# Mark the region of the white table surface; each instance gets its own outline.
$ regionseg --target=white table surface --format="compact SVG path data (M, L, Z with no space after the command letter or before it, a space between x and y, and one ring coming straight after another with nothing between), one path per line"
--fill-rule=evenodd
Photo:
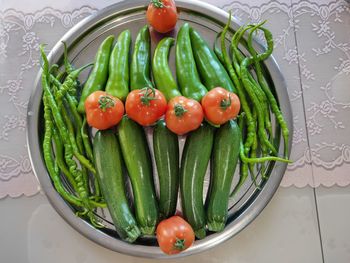
M333 263L350 263L350 208L350 187L342 187L335 186L328 188L321 186L314 188L308 186L300 188L292 186L287 188L279 188L269 205L255 221L235 237L221 245L204 253L177 260L170 260L170 262L225 262L252 263L256 262L279 263L316 263L320 262ZM148 260L127 256L107 250L86 239L69 226L52 208L43 194L39 193L31 197L23 196L16 198L8 197L0 200L1 215L0 224L0 263L36 263L47 262L84 263L97 262L101 263L114 262L168 262L157 260ZM48 5L43 1L20 1L0 0L0 11L16 6L27 12L34 12ZM332 174L332 168L326 171L318 166L309 163L297 171L301 174L306 174L310 176L310 181L320 173ZM57 9L73 9L82 6L75 1L62 0L54 2L50 0L50 7ZM84 1L88 4L93 5L98 9L114 2L110 0L100 1ZM297 67L289 66L285 61L281 69L298 72ZM221 6L225 0L208 0L208 2ZM290 75L289 83L299 85L299 80ZM300 46L307 46L308 42L299 36ZM350 42L350 30L344 30L346 39ZM261 1L248 1L253 5L259 5ZM299 2L292 0L290 4ZM329 1L322 0L319 4ZM277 0L269 3L279 3ZM347 19L345 25L350 25ZM293 38L287 41L294 42Z
M308 187L302 189L292 187L279 189L271 202L256 220L235 237L216 248L203 253L176 260L171 260L168 262L204 262L271 263L316 263L321 262L334 263L348 263L350 258L350 232L349 227L350 213L348 208L350 201L350 188L333 187L329 189L321 187L316 190ZM44 195L40 194L32 197L23 197L16 199L8 198L0 201L1 212L0 231L0 263L60 263L64 262L71 263L75 262L79 263L142 262L167 262L167 260L149 260L128 256L113 252L99 246L82 236L68 225L53 209Z

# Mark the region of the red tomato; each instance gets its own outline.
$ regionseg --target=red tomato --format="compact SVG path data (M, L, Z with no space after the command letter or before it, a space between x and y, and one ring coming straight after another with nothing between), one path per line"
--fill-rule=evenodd
M237 95L224 89L220 87L217 87L208 92L202 99L201 103L204 111L204 114L207 120L216 125L219 125L223 124L229 120L235 118L238 114L240 110L240 101Z
M157 239L159 246L163 252L170 255L177 254L191 246L193 244L195 237L194 232L192 228L185 220L178 216L173 216L168 219L163 220L158 224L156 232Z
M96 91L88 96L85 102L85 107L87 119L88 124L93 127L100 130L104 130L112 127L119 123L124 113L124 106L122 102L117 98L107 94L106 92L100 91Z
M175 1L173 0L151 0L146 13L149 24L157 31L161 33L166 33L174 29L176 25L178 18L177 10L176 8Z
M166 113L165 119L167 127L173 132L179 135L182 135L194 130L195 130L200 126L202 122L204 117L202 108L200 104L196 101L182 96L178 96L170 100L168 104L168 109Z
M153 124L163 116L166 111L167 107L167 103L164 95L159 91L155 89L147 88L143 88L145 89L131 91L127 97L125 104L126 112L130 118L138 123L143 126L148 126Z

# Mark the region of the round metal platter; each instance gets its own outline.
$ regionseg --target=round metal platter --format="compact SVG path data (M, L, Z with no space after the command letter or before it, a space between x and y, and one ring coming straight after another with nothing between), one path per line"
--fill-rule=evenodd
M158 247L154 237L146 237L139 239L134 245L120 240L110 221L107 211L99 211L95 212L103 219L106 229L96 229L88 222L76 216L72 207L63 200L54 188L46 169L43 158L41 145L43 134L42 89L40 83L41 72L39 72L35 88L29 101L27 121L27 138L32 166L43 190L54 208L72 227L91 240L105 247L118 252L135 256L154 258L172 258L185 256L205 251L221 243L235 235L257 217L271 199L278 187L286 169L286 163L268 163L269 179L263 181L259 175L257 179L260 186L259 191L249 178L236 196L229 201L228 221L224 231L217 233L209 233L205 239L196 241L192 247L180 254L173 256L168 256L162 253ZM132 0L134 1L124 1L110 6L83 20L63 36L61 40L55 45L49 55L50 63L62 63L63 47L60 41L65 41L69 48L69 58L76 67L92 62L99 45L108 35L112 34L116 36L125 29L130 29L134 41L140 28L146 24L145 13L149 1ZM176 29L168 35L176 38L177 31L183 23L187 22L201 34L212 45L217 34L221 31L228 19L228 13L218 8L200 1L190 0L176 0L179 13L179 19ZM292 135L292 113L285 83L278 66L274 59L271 57L264 62L271 88L275 94L288 124ZM283 147L281 141L280 130L275 124L275 132L276 142L279 147L279 154L283 156ZM152 53L159 41L163 36L151 30L152 44ZM169 65L175 73L174 48L170 54ZM228 40L239 26L239 23L233 19ZM204 199L209 183L209 171L205 178ZM265 49L255 40L255 48L261 52ZM147 127L146 132L150 141L152 137L152 129ZM87 80L88 71L80 75L80 80ZM180 153L186 137L180 137ZM237 183L239 177L237 173L233 185ZM155 171L155 184L157 185L157 176ZM241 46L241 50L245 53L245 49ZM182 210L179 204L177 209Z

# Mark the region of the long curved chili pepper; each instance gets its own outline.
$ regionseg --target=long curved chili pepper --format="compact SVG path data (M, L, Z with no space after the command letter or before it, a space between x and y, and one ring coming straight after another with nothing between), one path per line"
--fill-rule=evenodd
M251 111L241 82L239 78L234 69L232 65L229 57L227 53L225 42L226 34L228 30L230 24L231 18L231 12L230 14L229 21L226 25L222 33L221 38L221 51L223 55L224 62L229 74L232 79L237 90L238 95L242 106L242 110L245 112L247 120L247 138L245 142L245 152L248 153L250 148L254 141L254 137L256 136L256 129L255 120L253 119Z
M61 85L59 90L58 90L56 95L57 99L57 103L60 108L61 105L61 101L62 99L66 94L68 92L73 88L74 89L75 82L82 71L88 67L92 66L94 64L89 64L82 67L71 72L66 78L62 85Z
M55 188L62 197L63 198L70 203L76 206L82 206L82 202L76 197L70 194L64 187L59 177L59 173L55 167L55 163L52 156L52 146L51 142L52 138L52 126L53 124L51 120L51 111L48 105L47 99L46 99L45 94L43 98L44 106L45 129L45 133L43 143L43 150L45 163L49 173L50 177L53 182ZM45 76L42 77L45 78Z
M284 157L288 159L289 147L289 132L287 124L281 112L277 102L274 96L269 88L266 80L264 76L261 68L260 61L267 56L271 55L273 48L273 38L271 32L265 28L259 27L264 33L268 46L267 50L266 50L265 54L258 56L255 51L251 44L251 41L248 41L248 46L250 50L250 53L255 53L255 66L258 80L262 89L266 95L267 98L271 106L272 111L276 117L276 119L280 126L282 130L282 134L284 141ZM252 38L251 33L248 38Z
M64 147L60 138L57 128L53 124L52 126L52 133L53 133L52 137L54 142L55 148L55 157L59 168L68 180L68 181L73 188L77 193L78 189L77 185L73 176L69 170L64 160Z
M83 122L80 115L76 108L71 95L67 92L66 96L69 107L70 110L77 124L76 138L78 150L79 150L82 155L84 152L83 147L82 149L81 139L84 146L85 152L86 153L89 160L93 162L93 159L91 143L87 134L87 129L85 117ZM94 184L95 194L98 199L101 197L100 189L98 181L95 175L94 178ZM60 88L62 84L52 75L50 75L50 79L53 84L58 88ZM87 173L83 170L83 175L85 182L85 186L87 190L89 189L88 182Z
M241 64L240 68L241 74L241 80L245 89L251 100L253 104L257 109L258 129L258 135L261 139L261 143L265 144L271 151L274 155L277 155L277 151L274 146L268 139L265 129L265 120L263 114L264 113L263 108L259 99L255 94L252 82L249 80L248 75L248 66L252 64L253 63L253 59L249 58L245 58Z
M75 178L77 185L78 190L78 194L81 199L83 211L80 211L75 214L80 215L86 215L89 217L91 224L97 227L104 227L95 216L92 209L88 195L84 188L84 184L82 179L82 175L81 171L77 169L77 165L73 158L73 150L66 127L54 97L49 87L49 63L48 61L42 45L40 47L40 51L43 61L44 62L42 66L43 70L42 75L42 86L45 95L44 98L47 102L48 107L51 111L53 119L57 126L59 133L64 145L65 149L65 159L70 171ZM50 167L50 161L48 169L52 170L54 168ZM47 148L45 150L47 156ZM46 145L43 146L48 147Z

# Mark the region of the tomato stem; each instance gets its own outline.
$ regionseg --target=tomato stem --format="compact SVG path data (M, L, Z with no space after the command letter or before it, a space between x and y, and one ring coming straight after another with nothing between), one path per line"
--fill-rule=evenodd
M155 89L151 87L148 87L141 89L141 95L142 93L141 100L142 104L149 106L151 101L158 99L155 96Z
M181 104L176 104L174 107L175 115L178 117L180 117L184 115L187 111Z
M115 103L113 99L109 96L100 96L98 101L99 105L99 108L104 112L109 108L114 107L115 105Z
M164 6L164 5L161 0L151 0L151 3L157 8L163 8Z
M185 249L185 239L182 239L176 238L176 242L174 244L174 249L178 250L182 250L181 251Z
M224 99L221 101L220 106L223 110L225 110L229 107L230 107L232 102L231 101L231 97L230 95L228 99Z

